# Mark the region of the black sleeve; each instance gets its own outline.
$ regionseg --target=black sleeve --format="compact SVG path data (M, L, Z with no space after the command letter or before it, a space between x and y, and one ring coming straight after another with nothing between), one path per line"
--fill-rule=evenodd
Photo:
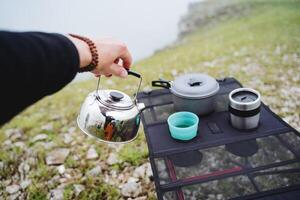
M72 42L66 37L62 35L36 32L12 32L0 31L0 88L1 92L0 101L0 125L6 122L25 108L47 95L54 93L62 88L74 78L79 68L79 56L76 48Z

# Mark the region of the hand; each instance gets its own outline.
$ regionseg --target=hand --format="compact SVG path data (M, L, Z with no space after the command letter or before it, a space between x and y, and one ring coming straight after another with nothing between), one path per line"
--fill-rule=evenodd
M129 69L132 63L132 58L130 53L127 48L126 44L114 39L109 38L105 39L92 39L96 46L98 52L99 60L98 64L92 72L97 76L104 75L108 77L112 75L118 76L123 78L128 75L125 69ZM91 63L92 58L91 53L87 44L83 41L73 37L67 36L74 44L78 51L80 59L80 67L86 66Z

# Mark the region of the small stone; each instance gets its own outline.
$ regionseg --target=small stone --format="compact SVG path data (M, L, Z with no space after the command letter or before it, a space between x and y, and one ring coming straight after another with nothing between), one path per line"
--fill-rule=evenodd
M10 195L8 199L11 200L19 200L23 198L19 198L19 197L21 193L19 190L18 192L11 195Z
M65 166L63 165L61 165L57 167L57 169L59 173L60 174L64 174L65 170Z
M15 137L21 137L23 134L24 133L22 129L9 129L5 131L6 136L9 138L13 137L14 135L18 135Z
M85 188L83 185L79 184L74 184L73 187L74 187L75 195L78 196Z
M41 129L46 131L50 131L53 130L53 124L52 123L48 123L48 124L42 126Z
M98 155L94 147L92 146L88 149L86 157L88 159L94 159L98 158Z
M62 200L63 198L63 189L53 189L55 190L51 190L50 193L50 200Z
M282 59L284 63L287 63L289 60L289 55L285 54Z
M129 182L123 185L121 190L121 194L126 197L137 197L142 191L142 189L140 183L133 182Z
M138 182L140 180L134 177L129 177L127 182L129 183L132 182Z
M146 163L147 167L146 172L146 176L149 178L153 176L152 168L151 167L150 163Z
M22 138L22 133L18 132L19 133L15 133L13 136L12 135L10 139L13 141L14 141L18 140Z
M66 183L68 180L68 178L60 178L59 181L61 183Z
M109 165L113 165L118 163L118 158L116 154L114 153L110 153L108 158L107 161L108 166Z
M217 194L217 200L221 200L225 198L224 197L222 194Z
M20 185L22 189L26 189L31 183L31 180L29 179L27 179L23 181L20 183Z
M36 135L32 140L33 144L34 143L38 141L44 140L48 138L48 135L46 134L38 134L40 135Z
M58 148L60 149L56 149L47 154L46 161L47 165L53 165L62 164L65 160L69 154L70 152L70 150L66 148Z
M215 200L216 198L217 197L213 194L208 194L208 199L211 200Z
M178 72L176 69L172 69L174 70L171 70L171 74L174 76L175 76L179 73Z
M101 172L102 170L100 166L99 165L95 167L89 171L87 173L88 176L98 176Z
M0 162L0 170L3 170L5 165L4 166L4 162Z
M11 181L13 180L10 179L2 181L2 182L4 186L8 186L13 182Z
M4 146L11 146L12 145L12 141L8 139L9 140L5 140L3 143Z
M51 149L57 145L52 141L49 142L47 142L43 143L44 148L47 149Z
M71 127L68 129L68 133L72 133L75 132L76 128L77 127Z
M138 167L134 170L133 175L134 177L139 178L144 178L146 171L146 166L144 165L142 165Z
M15 147L19 147L20 149L24 149L26 146L24 142L18 141L19 142L15 142L14 145Z
M72 135L71 135L67 133L68 134L64 134L64 143L66 144L70 144L73 140L73 139Z
M27 163L23 162L19 165L18 170L21 174L26 174L28 171L29 173L30 167Z
M27 163L30 165L36 165L37 163L37 159L33 157L30 157L27 159Z
M115 84L111 79L107 79L106 82L106 84L110 85L114 85Z
M7 186L6 188L6 192L10 194L13 194L19 191L20 190L20 186L15 184L13 185Z

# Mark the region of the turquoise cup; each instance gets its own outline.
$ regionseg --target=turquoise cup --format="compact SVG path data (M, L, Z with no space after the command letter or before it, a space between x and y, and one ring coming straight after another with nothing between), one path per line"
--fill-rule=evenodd
M185 141L193 139L197 134L199 119L197 115L193 113L189 112L176 112L168 117L168 124L171 135L174 139L181 140Z

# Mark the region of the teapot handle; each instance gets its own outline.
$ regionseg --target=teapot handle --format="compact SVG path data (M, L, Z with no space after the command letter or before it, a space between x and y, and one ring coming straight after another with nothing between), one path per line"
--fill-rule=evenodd
M137 100L137 95L140 90L141 85L142 81L142 76L139 74L128 69L126 69L128 73L128 75L131 75L136 77L140 79L140 80L137 91L136 92L134 96L133 102L135 102L136 104Z
M141 75L137 73L127 69L126 70L129 76L130 75L135 76L135 77L140 78L141 78Z
M140 90L141 85L142 81L142 76L139 74L130 70L125 68L129 76L130 75L134 76L140 79L139 85L137 91L134 96L134 100L132 101L136 102L137 95ZM98 93L100 82L100 77L102 76L99 76L96 90L97 96L99 99L100 97L98 94Z

